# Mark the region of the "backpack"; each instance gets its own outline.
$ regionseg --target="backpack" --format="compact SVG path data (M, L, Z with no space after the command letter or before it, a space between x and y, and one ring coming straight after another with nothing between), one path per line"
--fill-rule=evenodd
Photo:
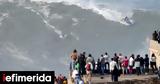
M91 70L91 65L88 63L86 66L86 70L89 71Z
M123 67L127 67L128 65L128 60L124 60L122 64L123 64Z

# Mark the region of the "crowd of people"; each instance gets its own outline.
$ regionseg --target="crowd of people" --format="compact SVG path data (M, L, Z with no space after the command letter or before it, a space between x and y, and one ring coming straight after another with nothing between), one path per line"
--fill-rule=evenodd
M54 80L54 84L68 84L67 78L61 74L57 77L55 76Z
M116 52L114 55L115 56L110 56L107 52L103 54L99 57L97 61L95 61L94 57L90 54L89 53L87 57L86 54L86 52L80 53L78 53L76 49L71 53L70 71L70 76L74 84L91 84L92 73L93 74L98 74L102 75L111 74L111 78L113 82L116 81L118 81L118 77L121 75L134 74L140 75L142 74L146 74L146 76L149 72L149 66L150 66L153 73L155 73L159 70L158 69L156 65L156 58L155 54L153 54L150 56L149 57L147 53L145 56L136 55L136 57L133 53L130 57L122 55L122 53L117 54ZM82 79L82 78L86 78L87 79Z
M151 35L154 37L151 38L159 43L160 43L160 31L153 31L155 32Z

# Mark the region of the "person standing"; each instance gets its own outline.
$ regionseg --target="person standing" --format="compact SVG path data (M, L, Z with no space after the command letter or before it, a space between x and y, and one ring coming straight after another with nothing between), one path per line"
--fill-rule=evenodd
M105 59L103 55L102 54L100 58L101 66L101 75L104 75L105 65Z
M107 52L106 52L104 56L105 62L105 70L108 74L109 66L109 56Z
M86 78L88 83L86 84L91 84L91 78L92 74L93 66L91 62L88 62L88 64L87 62L85 66L86 70L86 75L87 77Z
M128 67L129 59L128 61L127 56L124 57L126 58L122 61L122 65L123 75L126 74L128 74Z
M158 41L158 35L157 31L154 31L153 35L151 36L153 36L153 40Z
M110 68L111 76L111 80L114 82L118 81L119 72L118 67L118 65L116 61L112 58L111 57Z
M135 61L136 73L138 75L140 75L140 55L137 55L137 59L136 57Z
M85 73L85 64L86 66L85 58L85 54L83 53L82 55L81 53L78 59L80 65L79 69L80 68L79 72L81 76L82 74L82 77Z
M121 66L124 59L124 55L123 57L122 53L119 53L118 60L118 65L121 70L122 70L122 66Z
M144 68L144 61L143 57L140 57L140 70L141 74L144 74L145 73Z
M70 54L72 55L70 55L72 60L75 61L77 60L78 54L77 50L76 49Z
M132 74L133 74L133 70L134 62L134 54L132 54L129 59L129 73Z
M86 59L86 64L90 62L91 63L93 63L93 60L95 59L93 59L91 54L90 53Z
M118 58L117 53L115 53L114 56L114 58L113 58L117 63L118 65L118 61L119 57Z
M145 74L147 75L149 72L149 58L147 53L145 56L144 62L145 68Z
M82 57L83 61L83 65L84 65L82 68L82 73L83 75L86 74L85 66L86 64L86 52L83 52Z
M154 53L153 53L151 57L150 66L151 64L152 71L154 74L157 69L156 62L156 57Z
M75 70L75 66L77 61L78 53L76 49L71 53L70 58L71 56L70 69L70 78L72 76L72 72Z
M98 74L101 74L101 63L99 58L98 57L97 64L97 70Z

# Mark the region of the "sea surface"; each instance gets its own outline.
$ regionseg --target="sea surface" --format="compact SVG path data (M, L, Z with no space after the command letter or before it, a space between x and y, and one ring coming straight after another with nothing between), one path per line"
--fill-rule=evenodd
M143 56L148 53L149 41L151 38L154 30L160 30L160 1L158 0L0 0L0 65L0 70L55 70L57 74L63 74L67 75L69 68L70 56L69 56L73 49L77 49L79 53L84 51L88 54L91 53L96 60L102 54L106 52L112 57L115 52L121 53L125 56L130 56L133 52L135 55L139 54ZM123 20L126 16L131 23L128 23Z

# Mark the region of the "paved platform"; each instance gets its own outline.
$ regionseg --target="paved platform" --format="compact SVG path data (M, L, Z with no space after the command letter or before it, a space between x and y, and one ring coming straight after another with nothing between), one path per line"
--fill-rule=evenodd
M130 80L146 80L152 77L158 77L155 75L138 75L140 76L134 75L122 75L119 77L119 81ZM92 77L92 84L104 84L105 83L106 84L108 82L112 82L111 79L111 75L106 75L102 76L98 75L96 75ZM103 79L100 78L103 77Z

